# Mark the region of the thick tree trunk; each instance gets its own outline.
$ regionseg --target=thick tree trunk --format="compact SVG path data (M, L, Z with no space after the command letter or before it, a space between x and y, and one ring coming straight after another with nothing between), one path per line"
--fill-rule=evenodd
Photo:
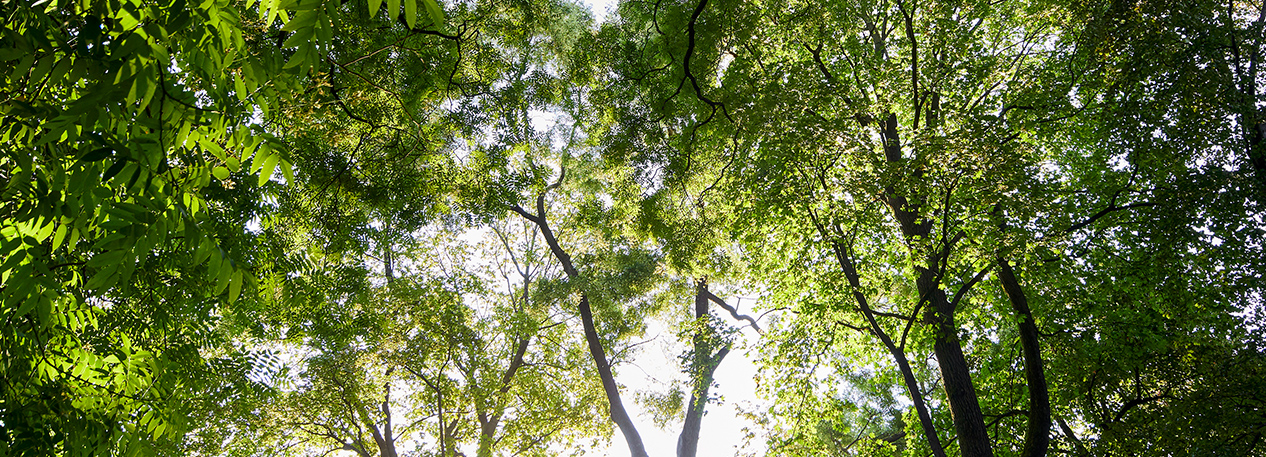
M710 364L703 374L704 379L697 394L693 393L689 399L688 408L683 428L678 440L677 453L678 457L696 457L701 428L701 420L706 407L710 387L715 369L729 352L729 347L720 350L712 359Z
M932 321L936 328L934 339L934 350L941 373L944 387L958 439L960 454L964 457L992 457L992 444L986 427L972 380L969 366L963 353L954 320L954 309L943 290L934 286L929 290L924 287L924 278L920 278L920 295L929 301L930 310L936 310Z
M1050 430L1052 423L1048 389L1044 374L1044 369L1039 340L1039 334L1024 292L1012 268L1005 259L998 259L998 275L1004 291L1008 297L1014 312L1022 318L1019 327L1020 338L1024 356L1025 375L1029 393L1029 412L1022 457L1044 457L1048 451Z
M940 284L942 261L947 259L955 241L942 239L942 246L926 258L926 266L918 268L920 274L916 281L921 304L927 306L925 321L935 328L934 348L957 435L961 455L965 457L992 457L992 444L985 425L969 367L964 356L954 320L957 303L949 300ZM918 243L932 240L933 220L921 213L926 197L921 195L906 196L897 194L890 185L885 191L884 198L913 252L922 252L922 247ZM890 113L880 126L880 134L884 141L883 150L886 160L891 163L904 162L896 115ZM915 179L922 179L923 171L916 168L911 176ZM934 120L938 106L932 106L929 115Z

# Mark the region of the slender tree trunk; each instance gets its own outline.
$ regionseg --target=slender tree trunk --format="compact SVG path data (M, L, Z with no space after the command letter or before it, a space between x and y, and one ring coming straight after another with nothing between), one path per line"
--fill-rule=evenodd
M861 291L860 277L845 247L838 243L832 243L832 248L849 284L856 302L868 324L870 333L876 336L890 353L902 374L903 381L910 396L926 440L934 457L946 457L944 447L941 443L921 389L902 347L898 347L891 337L878 323L866 297ZM821 225L817 225L824 237L828 235Z
M591 356L596 366L604 392L609 402L609 416L621 431L625 438L632 457L649 457L639 433L623 405L618 385L615 380L595 325L588 292L582 290L578 307L581 317L584 334ZM537 214L533 215L517 205L509 208L535 224L540 230L552 253L559 261L569 280L579 284L582 278L572 262L570 257L558 242L549 225L546 216L544 200L546 193L560 185L565 177L565 168L556 182L546 187L545 191L537 197L536 204Z
M1085 446L1083 442L1077 437L1075 433L1061 417L1055 417L1056 422L1065 436L1067 436L1072 443L1077 455L1081 457L1089 457L1092 455Z
M706 407L710 387L714 378L715 369L729 352L729 346L723 348L713 355L710 340L712 329L703 328L696 331L693 339L694 363L694 373L692 373L692 391L688 402L685 420L677 445L677 457L696 457L702 417ZM706 281L701 279L697 284L697 290L694 307L694 318L699 320L708 315L709 294Z
M1039 334L1024 292L1012 268L1006 260L1000 258L998 262L998 275L1004 291L1008 297L1014 312L1022 318L1019 327L1020 338L1024 356L1025 375L1029 393L1029 412L1022 457L1044 457L1048 451L1050 430L1052 423L1049 396L1039 341Z
M615 380L603 347L596 330L588 296L582 294L579 309L581 314L585 337L592 357L598 370L603 388L610 404L609 409L610 416L625 437L632 457L648 457L644 445L636 428L623 405L618 385Z
M493 407L497 409L492 413L481 412L477 415L480 422L480 435L477 452L477 457L492 457L492 446L496 443L495 435L504 411L504 404L498 403ZM519 338L515 352L502 378L502 385L499 391L502 395L507 393L511 387L511 383L516 373L524 365L524 357L530 344L530 337Z
M1247 74L1241 81L1240 93L1246 99L1242 104L1242 112L1240 120L1244 133L1249 160L1255 172L1260 190L1266 193L1266 116L1258 105L1259 100L1257 84L1259 68L1262 58L1263 34L1266 27L1266 6L1259 6L1258 17L1250 26L1249 32L1252 38L1244 43L1249 49Z

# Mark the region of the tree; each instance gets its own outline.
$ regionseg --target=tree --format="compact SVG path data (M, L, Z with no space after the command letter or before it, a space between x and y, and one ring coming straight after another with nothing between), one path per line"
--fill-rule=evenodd
M677 198L732 205L733 222L702 229L728 232L746 247L759 281L774 285L776 304L793 311L786 344L823 338L814 348L836 346L845 333L856 333L845 346L878 347L892 357L881 369L895 370L908 395L924 446L934 455L945 455L943 424L951 424L961 455L991 455L997 450L1044 456L1052 423L1048 365L1063 370L1080 362L1064 359L1048 364L1041 343L1043 310L1028 303L1058 304L1030 293L1079 290L1136 275L1170 285L1164 290L1185 306L1209 309L1194 326L1174 332L1190 336L1200 324L1218 327L1214 341L1244 341L1230 313L1253 297L1251 280L1230 280L1203 300L1179 291L1204 289L1192 280L1220 270L1216 263L1190 263L1183 251L1215 250L1244 261L1261 247L1234 241L1234 248L1221 249L1199 229L1217 223L1194 205L1217 201L1210 211L1236 211L1222 199L1195 199L1189 192L1224 196L1236 190L1214 166L1192 162L1204 136L1168 148L1143 139L1154 131L1130 121L1179 119L1149 104L1160 85L1153 78L1191 75L1171 66L1121 76L1112 43L1102 41L1127 5L1114 5L1107 11L1029 2L989 5L892 2L831 5L713 4L705 1L682 4L624 4L619 21L603 31L612 44L603 50L616 72L603 90L612 122L601 131L610 158L633 160L641 170L662 170L663 179L646 181L650 204ZM1014 408L1015 398L980 392L1015 392L996 338L1018 335L1026 378L1018 394L1029 398L1027 409ZM1094 282L1081 267L1088 245L1107 258L1129 248L1131 255L1089 267L1108 277ZM1115 313L1085 309L1048 332L1077 327ZM943 392L929 390L918 360L934 356ZM1125 293L1082 295L1125 304L1148 294L1138 286ZM988 432L1017 415L1026 419L1025 433ZM1230 241L1260 229L1249 224L1216 234ZM983 292L982 285L995 277L1005 294ZM866 359L857 347L834 356ZM1145 236L1127 226L1144 221L1150 225ZM1185 103L1199 96L1173 88ZM1208 138L1230 138L1224 130L1208 131ZM1125 397L1118 403L1127 408L1142 397ZM1136 23L1156 24L1149 10ZM1135 265L1150 261L1164 266L1143 270ZM1163 138L1189 140L1176 129ZM1007 443L1004 437L1023 434L1024 442ZM840 361L837 370L852 371L856 365ZM964 351L974 349L980 362L971 362ZM1112 227L1085 233L1087 226ZM1122 156L1133 166L1121 171Z
M11 453L96 453L114 449L136 452L164 437L180 436L182 404L206 387L196 377L208 371L228 376L248 362L244 353L210 361L197 351L204 343L217 340L214 322L205 318L254 285L241 264L249 252L226 253L222 247L239 242L222 229L241 225L243 216L224 209L248 203L254 188L232 190L234 183L262 168L265 181L277 166L290 167L273 136L244 123L253 109L271 109L299 76L282 68L282 49L251 49L246 30L272 24L241 19L260 10L216 1L200 6L180 2L8 2L3 6L4 118L0 121L5 153L0 167L6 189L3 199L3 336L2 447ZM269 11L273 16L305 10L294 4Z
M0 230L0 444L13 454L351 452L368 455L553 452L617 425L634 455L647 454L613 375L648 322L678 310L689 394L665 398L685 408L678 455L694 456L716 367L730 351L735 328L713 313L713 304L750 325L711 286L758 289L772 317L760 327L764 394L782 401L760 417L774 455L1262 454L1261 342L1264 156L1261 63L1266 10L1252 2L957 2L878 0L858 3L622 2L618 15L595 31L582 7L560 1L477 2L323 1L84 1L3 4ZM489 244L474 250L456 234L487 229Z
M515 204L510 209L537 227L571 283L578 289L579 301L578 308L589 353L596 368L609 405L608 415L621 431L633 456L648 455L637 428L624 406L621 390L614 377L611 358L607 356L607 343L599 332L592 303L596 301L611 314L625 314L620 311L610 312L622 301L645 290L648 284L648 270L656 259L636 251L615 253L624 271L604 277L603 272L593 267L605 263L600 261L582 274L550 226L545 203L548 193L561 185L566 177L566 168L562 168L557 181L545 187L535 199L535 213ZM709 400L708 392L713 383L715 369L730 351L731 341L719 332L709 309L711 302L728 311L736 318L747 320L754 328L760 329L753 318L737 314L735 309L710 292L705 279L700 279L695 286L693 309L694 321L690 332L691 348L685 358L691 386L684 422L677 446L678 457L693 457L697 451L702 416ZM630 248L617 245L616 249L626 250Z
M557 300L544 288L558 268L533 249L532 237L521 237L497 228L497 241L485 240L478 252L442 232L429 240L434 248L419 247L398 254L401 276L344 296L321 294L327 285L319 271L310 272L311 284L297 287L289 305L306 307L309 311L294 317L280 343L301 356L302 367L292 387L283 389L262 428L273 430L265 440L243 435L243 446L278 450L293 455L312 455L340 449L363 455L390 456L421 452L428 455L457 455L462 447L475 444L477 455L512 454L540 455L543 450L584 437L602 429L594 420L594 387L586 387L587 365L569 334L565 313L552 304ZM494 258L497 262L485 268L478 265ZM501 279L504 289L493 286Z

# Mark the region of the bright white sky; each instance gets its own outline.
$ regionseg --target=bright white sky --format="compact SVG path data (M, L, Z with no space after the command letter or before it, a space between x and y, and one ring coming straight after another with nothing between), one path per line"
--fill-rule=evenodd
M588 5L593 13L597 22L603 22L605 15L615 10L617 2L616 0L578 0L583 4Z
M764 442L757 437L749 448L743 450L744 427L755 427L754 423L738 415L738 407L751 411L764 409L765 403L755 397L756 385L754 379L757 369L743 344L751 346L756 340L755 332L745 328L742 342L736 344L734 349L719 366L715 375L718 385L711 393L720 395L722 403L708 405L701 429L698 457L731 457L739 454L760 456L764 454ZM634 420L651 456L674 456L681 422L670 424L668 431L657 428L649 415L633 400L638 390L667 390L670 382L684 379L675 360L677 353L667 347L675 337L671 332L658 331L659 339L638 353L633 363L617 367L617 381L626 387L621 394L624 402ZM617 429L608 448L594 450L596 454L614 457L626 457L630 455L624 438ZM654 337L657 332L653 327L646 337ZM731 304L735 301L729 297L723 297Z

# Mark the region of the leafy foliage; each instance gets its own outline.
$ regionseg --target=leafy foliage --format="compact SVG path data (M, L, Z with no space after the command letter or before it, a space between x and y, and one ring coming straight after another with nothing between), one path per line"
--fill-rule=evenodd
M355 454L490 455L575 453L619 427L634 454L645 454L612 372L637 355L633 341L659 318L678 331L684 380L666 394L642 394L661 428L682 417L681 456L692 456L715 370L734 345L737 329L710 311L714 303L759 332L760 392L774 403L756 416L770 455L1261 455L1263 451L1263 203L1266 199L1266 73L1259 71L1266 39L1266 8L1241 1L1064 3L1041 0L804 2L626 1L603 25L568 1L304 0L48 0L0 4L0 354L0 454ZM758 291L768 319L741 316L708 289L709 282Z

